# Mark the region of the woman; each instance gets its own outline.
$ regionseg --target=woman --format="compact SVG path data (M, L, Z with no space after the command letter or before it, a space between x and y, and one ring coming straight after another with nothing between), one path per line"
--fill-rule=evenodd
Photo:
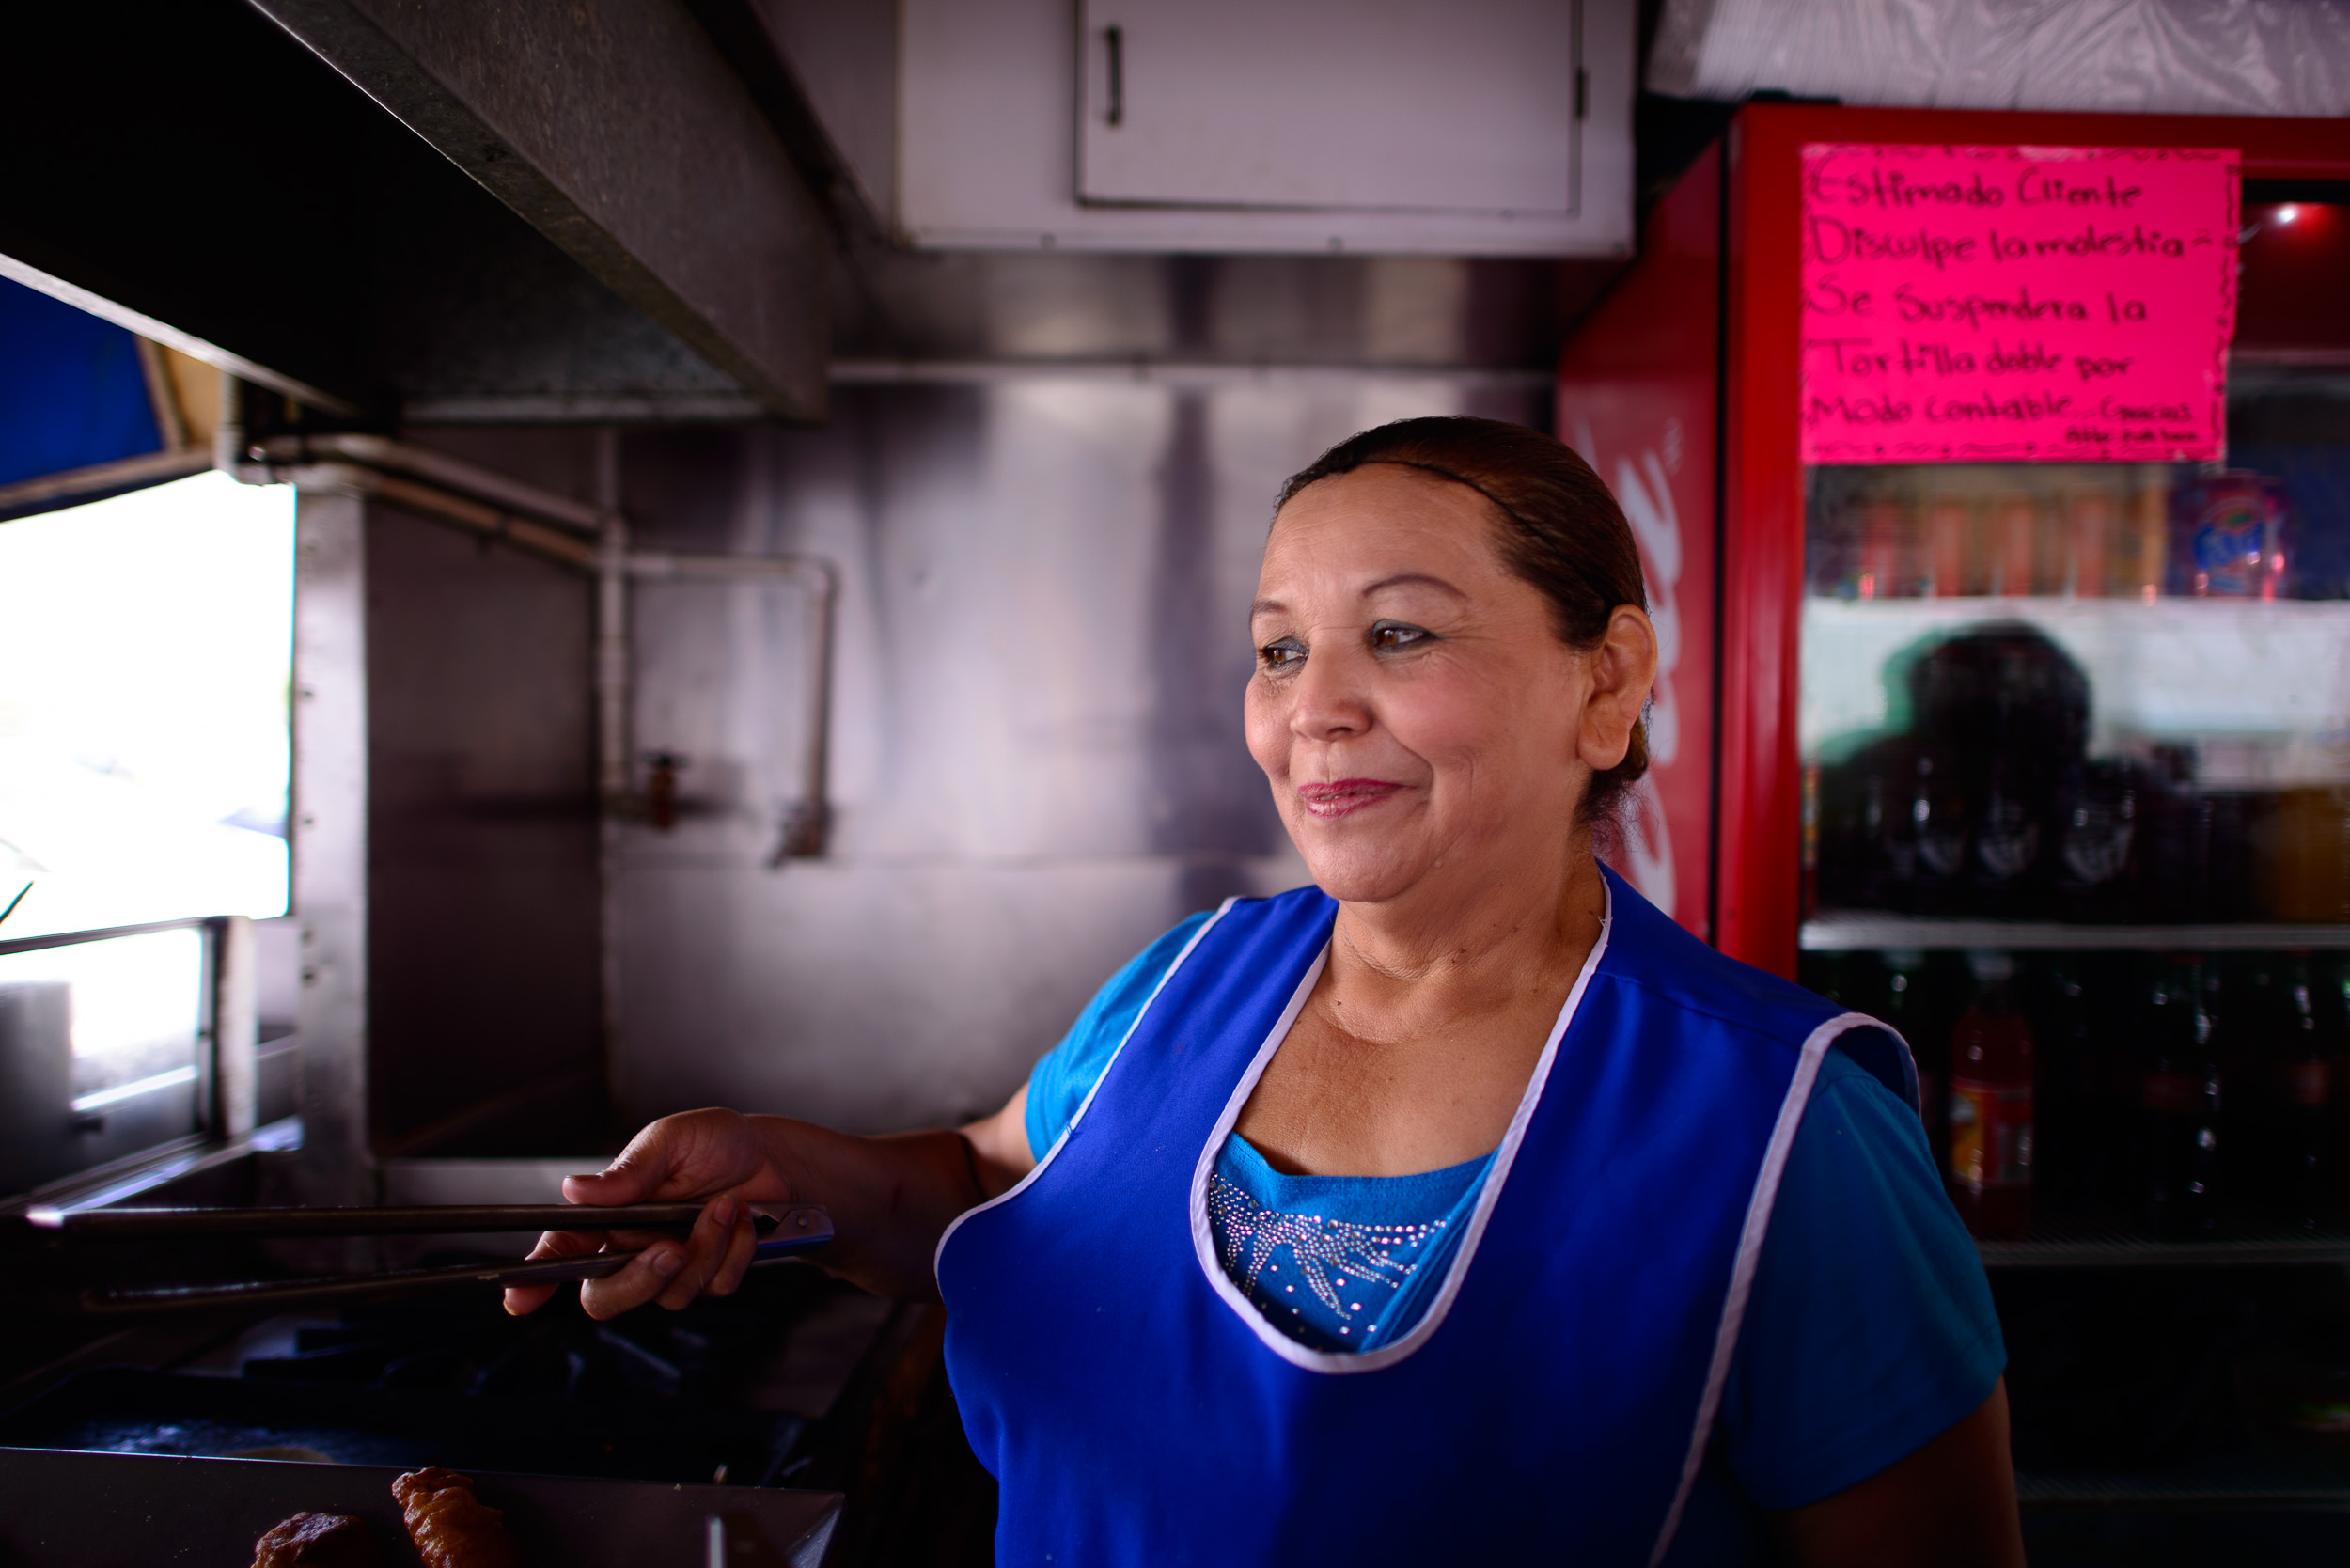
M1002 1482L997 1557L1008 1564L1573 1560L1585 1563L1746 1562L1771 1549L1810 1564L2020 1563L1998 1331L1979 1263L1930 1167L1906 1050L1885 1030L1697 943L1597 863L1591 839L1646 764L1638 720L1657 665L1635 548L1620 510L1580 458L1535 431L1477 419L1418 419L1371 431L1335 447L1283 490L1251 621L1260 662L1246 697L1249 744L1316 886L1185 920L1116 977L1001 1112L960 1131L857 1138L782 1119L698 1110L650 1125L606 1172L565 1184L580 1203L711 1198L695 1231L582 1291L597 1315L736 1288L752 1242L741 1203L795 1199L828 1204L839 1233L829 1264L871 1290L948 1303L948 1369L974 1448ZM602 1236L554 1234L540 1254L594 1249Z

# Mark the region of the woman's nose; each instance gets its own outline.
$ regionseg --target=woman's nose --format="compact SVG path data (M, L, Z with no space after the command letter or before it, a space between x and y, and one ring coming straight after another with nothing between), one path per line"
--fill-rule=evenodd
M1309 656L1292 689L1291 730L1304 740L1328 741L1362 734L1370 728L1371 713L1359 682L1358 660L1348 656L1348 651L1318 651Z

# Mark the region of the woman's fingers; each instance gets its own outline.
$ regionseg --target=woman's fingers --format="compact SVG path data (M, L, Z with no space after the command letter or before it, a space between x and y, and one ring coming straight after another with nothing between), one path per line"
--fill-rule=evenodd
M740 1200L728 1195L708 1202L684 1240L660 1232L547 1232L528 1255L531 1260L590 1255L603 1250L642 1250L613 1275L580 1282L580 1302L592 1318L607 1319L655 1299L671 1309L682 1309L700 1294L728 1294L737 1289L752 1259L757 1238L750 1210ZM534 1311L552 1297L556 1286L510 1287L506 1293L506 1309L516 1316Z
M533 1313L552 1298L558 1287L555 1285L510 1287L505 1289L503 1302L505 1310L510 1315L518 1317Z
M762 1201L790 1200L790 1184L769 1167L747 1119L729 1111L707 1109L666 1117L642 1129L605 1170L565 1177L562 1194L573 1204L599 1206L681 1200L725 1192L707 1205L684 1241L661 1233L619 1232L532 1256L574 1255L585 1250L643 1248L640 1255L603 1279L582 1282L580 1301L592 1317L609 1318L655 1298L675 1310L706 1290L726 1294L738 1287L757 1244L742 1193ZM518 1313L534 1310L552 1295L552 1287L528 1287L508 1292L508 1310ZM572 1232L552 1232L540 1242L543 1249Z
M733 1227L721 1265L706 1287L706 1293L714 1295L729 1295L739 1289L752 1261L759 1241L755 1225L746 1208Z
M670 1278L656 1298L665 1307L675 1311L686 1306L709 1285L725 1265L737 1232L749 1230L744 1205L731 1196L721 1196L705 1204L686 1241L684 1262Z
M601 1234L562 1231L543 1233L525 1261L579 1256L602 1250L604 1239ZM509 1287L505 1293L504 1305L509 1314L520 1316L535 1311L548 1301L560 1287L556 1285Z
M644 1201L667 1173L651 1169L644 1165L627 1166L617 1163L610 1170L569 1175L562 1180L562 1191L566 1200L579 1205L615 1206Z
M606 1205L697 1198L719 1192L741 1192L747 1186L782 1187L780 1180L762 1180L763 1153L749 1120L732 1111L712 1108L670 1115L644 1127L603 1171L566 1177L563 1184L565 1197L572 1202ZM784 1193L761 1190L753 1195L762 1200L782 1199Z
M615 1317L657 1297L685 1262L685 1251L673 1238L650 1246L617 1272L601 1278L583 1281L580 1290L581 1304L590 1317L602 1320Z

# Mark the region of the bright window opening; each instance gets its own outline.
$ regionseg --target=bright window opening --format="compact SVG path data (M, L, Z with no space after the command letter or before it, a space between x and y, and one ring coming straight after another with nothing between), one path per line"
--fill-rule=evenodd
M210 915L279 916L288 910L289 865L285 830L290 755L289 718L294 508L290 487L248 487L212 473L67 510L0 524L0 908L30 886L0 929L0 940Z

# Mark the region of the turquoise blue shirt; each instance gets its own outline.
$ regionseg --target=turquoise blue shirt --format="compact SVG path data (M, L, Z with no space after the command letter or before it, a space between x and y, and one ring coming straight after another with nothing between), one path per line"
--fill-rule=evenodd
M1979 1257L1942 1188L1917 1115L1857 1063L1832 1048L1825 1057L1782 1176L1708 1458L1668 1561L1685 1564L1750 1561L1760 1550L1755 1508L1794 1509L1825 1498L1887 1467L1965 1419L1988 1397L2005 1364L2004 1345ZM1219 1153L1211 1182L1212 1216L1226 1270L1270 1319L1317 1348L1340 1350L1388 1342L1419 1318L1491 1160L1398 1178L1285 1176L1237 1136ZM1165 972L1207 917L1199 915L1167 932L1110 980L1030 1074L1025 1123L1032 1153L1041 1160L1075 1115Z

